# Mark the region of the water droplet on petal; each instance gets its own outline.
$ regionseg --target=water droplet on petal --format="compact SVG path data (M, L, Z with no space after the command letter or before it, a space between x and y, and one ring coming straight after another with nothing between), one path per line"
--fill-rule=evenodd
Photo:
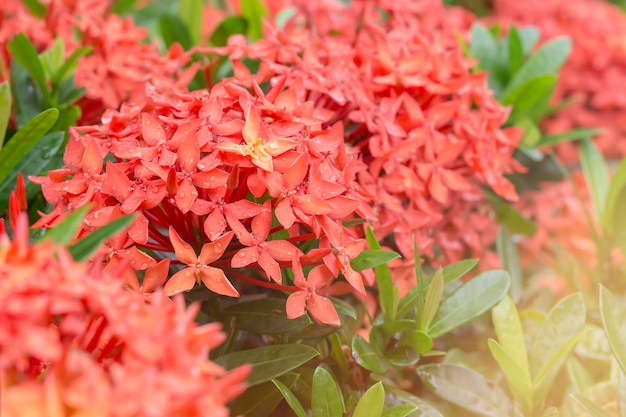
M146 269L148 266L148 264L146 263L142 263L141 265L141 269Z
M124 252L126 255L130 255L131 253L132 252L128 249L127 248Z
M186 271L185 273L185 277L189 277L191 276L191 272L190 271Z
M219 252L222 251L223 247L224 246L220 243L217 243L215 246L215 250Z
M238 256L242 258L243 258L247 255L243 252L239 252Z
M215 278L215 280L218 284L219 283L222 281L222 278L218 276L218 277Z
M137 262L136 261L135 259L130 259L130 264L133 265Z

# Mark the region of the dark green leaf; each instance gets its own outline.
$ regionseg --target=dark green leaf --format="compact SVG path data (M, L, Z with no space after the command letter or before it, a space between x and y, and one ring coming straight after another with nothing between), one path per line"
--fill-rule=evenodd
M595 219L600 220L604 217L605 204L609 189L609 183L610 179L608 166L606 161L603 156L591 140L586 138L581 141L581 166L589 189L592 197Z
M106 240L115 235L121 232L130 226L135 217L134 215L125 215L92 232L75 243L68 248L74 259L79 262L87 261L90 256L97 251Z
M535 110L543 104L539 104L546 96L550 96L558 78L554 75L546 75L540 77L534 78L521 85L507 95L507 97L501 99L501 102L506 105L512 105L513 108L509 117L509 122L516 122L525 118L532 122L537 121L530 110ZM540 139L531 141L529 146L538 144Z
M350 304L345 302L340 299L333 297L328 297L331 301L341 319L343 317L349 317L356 320L357 318L357 312L355 308Z
M11 61L10 84L12 95L14 102L18 129L22 127L47 107L43 103L43 97L40 90L36 88L26 69L23 68L16 60Z
M24 34L20 33L13 38L6 46L14 60L27 70L29 74L39 87L45 99L49 104L49 94L44 69L36 50L33 45Z
M403 346L399 346L385 351L384 355L387 360L393 365L397 367L408 367L416 364L420 358L420 356L416 350L411 346L405 345Z
M238 302L230 306L224 311L225 315L234 317L236 329L255 333L274 334L287 333L301 331L313 323L306 315L295 319L288 319L285 311L285 300L274 298L264 298L256 300Z
M185 50L190 49L193 45L193 43L187 28L182 20L177 16L167 14L160 17L159 22L160 33L167 47L176 42L180 43Z
M330 373L320 366L315 371L313 379L312 407L312 417L342 417L342 402L338 387Z
M381 374L387 371L389 364L386 359L374 351L374 350L360 335L355 335L352 340L352 355L358 365L370 371Z
M433 338L438 337L452 330L457 328L487 311L497 303L505 296L509 289L510 283L510 279L506 271L500 270L492 270L480 274L462 285L441 303L440 307L437 314L428 330L429 335Z
M485 194L487 198L494 206L498 223L506 227L511 233L519 233L527 235L533 235L536 230L536 226L529 220L525 218L509 203L501 199L491 192L486 192Z
M288 404L297 417L307 417L307 414L299 400L297 398L289 388L277 379L272 379L272 383L277 387Z
M394 259L395 259L401 256L394 251L390 251L375 249L363 250L356 258L355 258L350 261L351 266L355 271L359 271L375 267L380 265L385 264Z
M230 370L245 364L251 364L253 369L247 380L248 386L254 386L278 377L302 365L319 354L315 349L309 346L300 344L284 344L234 352L219 357L214 360L218 365Z
M378 382L368 389L363 395L357 404L352 416L353 417L381 417L383 411L385 396L385 394L382 382Z
M511 404L505 393L496 385L477 372L459 365L442 363L444 364L429 364L418 367L417 372L419 377L430 390L442 398L466 410L482 416L499 417L511 415Z
M47 230L39 240L40 242L51 239L58 245L67 245L75 235L89 211L92 205L85 205L68 214L61 222L54 227Z
M563 133L559 134L543 136L537 146L552 145L563 142L568 141L579 139L587 138L601 134L604 130L597 128L581 128L577 129L573 129Z
M241 10L243 17L245 17L248 23L248 35L253 40L259 40L262 36L262 19L268 15L267 9L261 0L241 0Z
M137 0L116 0L113 5L111 9L111 12L115 14L121 15L125 15L131 12L132 11Z
M15 134L0 152L0 183L5 180L11 171L20 161L36 144L54 124L58 117L59 113L57 109L51 108L39 114L20 129Z
M401 337L398 343L401 346L406 345L410 346L419 354L425 354L431 351L433 347L433 341L431 337L425 332L421 330L415 330L410 332L405 332Z
M11 93L9 85L6 81L0 84L0 150L2 149L8 124L11 114L11 108L12 104Z
M398 303L393 288L393 286L389 269L387 265L383 263L375 267L375 272L379 294L379 301L382 311L391 321L395 320ZM375 250L380 250L381 246L378 242L376 237L370 227L366 226L366 238L370 249Z
M522 65L524 58L524 54L522 41L518 32L516 28L512 26L509 31L508 38L509 53L510 65L510 73L515 74Z
M237 16L229 16L221 22L213 32L210 38L211 45L218 46L226 46L229 36L236 34L245 34L248 30L248 23L245 18Z
M231 415L250 417L269 417L272 413L278 404L282 401L283 397L281 393L276 387L276 385L270 382L255 386L248 389L229 405ZM294 373L289 373L280 378L280 382L288 388L292 388L300 376Z
M416 321L407 319L399 319L401 320L388 321L388 320L381 324L380 326L383 330L385 334L390 335L394 335L394 334L403 332L407 330L412 329L416 327Z
M26 6L31 14L41 19L45 18L47 7L37 0L23 0L24 5Z

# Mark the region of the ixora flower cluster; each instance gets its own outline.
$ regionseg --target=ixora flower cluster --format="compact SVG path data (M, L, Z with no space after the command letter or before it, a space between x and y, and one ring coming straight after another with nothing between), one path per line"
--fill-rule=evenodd
M226 337L217 323L199 326L194 321L199 306L185 307L182 297L172 301L160 292L154 293L150 303L145 303L143 295L125 289L114 270L103 271L99 263L86 264L74 262L65 248L57 247L50 241L29 246L27 215L21 213L15 222L13 240L4 233L0 234L0 382L2 415L7 417L87 415L92 416L207 416L228 416L229 412L225 404L243 392L249 367L245 366L228 372L208 359L208 352L223 342Z
M572 39L573 45L572 53L561 72L554 98L561 99L567 98L573 101L544 125L548 132L560 132L577 127L599 127L605 131L594 140L604 154L612 158L620 158L626 155L626 144L622 139L625 133L626 121L624 117L626 106L626 96L623 92L624 72L626 65L626 16L617 6L607 2L591 0L564 1L558 0L517 2L509 0L497 0L493 2L494 10L492 21L508 24L536 26L540 30L543 40L565 35ZM559 155L567 162L576 162L578 158L575 146L571 144L563 144L558 147Z
M509 112L493 98L483 74L471 73L473 62L465 58L454 35L454 27L467 24L468 14L448 12L436 1L402 2L401 6L380 1L319 6L306 6L281 29L267 24L264 39L248 46L243 37L233 36L226 47L207 49L206 53L230 58L235 77L221 80L209 90L161 95L149 86L143 98L106 112L100 125L72 128L64 159L66 166L34 181L42 185L44 196L55 207L34 225L41 227L54 226L72 210L92 203L81 233L86 233L128 213L138 216L126 234L109 241L104 258L111 269L127 260L126 284L145 293L164 284L166 296L190 290L199 282L217 294L239 297L237 282L291 292L287 302L287 315L293 319L308 311L317 321L338 326L339 318L326 294L351 292L360 297L367 296L366 285L374 285L374 274L354 271L350 263L366 246L362 222L372 222L380 239L391 236L402 253L412 260L414 234L422 251L433 258L435 246L449 258L458 258L464 248L446 216L480 198L480 186L487 186L506 199L516 199L514 188L503 176L515 165L511 156L521 133L515 129L501 129ZM259 61L259 71L253 74L243 63L244 58ZM133 270L146 270L141 288ZM176 270L170 278L170 265Z

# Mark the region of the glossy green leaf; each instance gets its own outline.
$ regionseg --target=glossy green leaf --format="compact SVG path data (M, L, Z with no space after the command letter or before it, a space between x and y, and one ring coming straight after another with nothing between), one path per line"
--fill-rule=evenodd
M481 23L474 23L471 28L470 37L470 54L479 61L480 69L485 70L489 70L493 67L497 48L497 44L493 35Z
M452 330L457 328L487 311L497 303L505 296L509 289L510 283L510 279L506 271L500 270L492 270L480 274L462 285L441 303L437 314L428 330L429 335L433 338L438 337Z
M547 95L551 95L557 80L556 75L546 75L529 80L510 92L506 97L501 98L501 102L506 105L512 105L513 108L509 117L509 121L514 122L525 118L532 122L537 121L530 110L540 105L538 103ZM540 141L540 137L529 142L535 146ZM525 139L524 144L529 143L528 139Z
M414 365L419 361L420 357L419 353L412 346L406 345L400 345L400 346L386 350L384 353L384 357L393 365L397 367L405 368Z
M401 256L397 252L377 249L368 249L360 252L359 255L350 261L351 266L355 271L359 271L375 267L386 263Z
M248 30L248 23L245 18L237 16L229 16L222 21L213 32L210 38L210 44L216 46L226 46L229 36L236 34L245 34Z
M25 182L27 197L29 200L37 193L41 191L41 186L33 183L27 177L46 174L48 170L59 168L63 163L62 159L63 145L65 141L65 132L53 132L47 134L38 141L33 147L12 169L6 177L0 183L0 212L7 208L11 191L15 188L16 180L20 172L25 178Z
M313 379L312 407L312 417L342 417L342 402L338 387L330 373L320 366L315 371Z
M200 43L201 39L200 38L201 34L202 22L204 11L204 0L179 0L179 11L178 16L185 25L191 41L193 45Z
M56 38L52 44L42 53L39 56L44 69L44 73L48 76L51 77L63 63L65 59L65 46L64 41L60 38Z
M39 58L37 51L33 45L23 33L19 33L7 44L7 48L15 61L19 63L22 67L26 69L32 78L37 84L47 102L49 102L49 92L47 87L45 74L43 66Z
M580 128L576 129L573 129L563 133L551 135L543 136L537 146L554 145L563 142L579 139L587 138L601 134L603 131L602 129L594 128Z
M603 219L605 207L605 202L608 194L610 177L607 163L603 156L591 140L586 138L581 141L581 166L589 189L592 197L595 219Z
M430 352L432 349L434 344L432 338L425 332L421 330L415 330L410 332L405 332L401 337L398 343L400 346L405 345L411 346L419 354L424 354Z
M384 417L407 417L418 409L417 405L408 403L404 404L397 405L384 409L381 416Z
M562 37L557 38L545 43L540 49L531 56L515 74L499 98L506 100L511 93L521 86L533 79L544 76L556 74L569 55L571 48L571 39Z
M261 0L241 0L241 10L243 17L245 17L248 23L248 34L252 40L259 40L262 36L262 19L268 16L268 12L267 9Z
M526 351L524 335L519 315L513 300L507 296L492 309L492 320L494 325L494 329L499 343L502 347L519 366L521 370L520 377L530 385L531 377L528 356Z
M7 128L11 113L12 99L9 85L6 81L0 84L0 151L3 146Z
M16 60L12 60L10 74L10 87L14 103L14 107L18 129L20 129L39 114L43 110L47 108L43 101L43 97L41 91L34 87L33 81L26 69L19 64Z
M531 410L533 405L532 386L530 379L527 375L528 369L524 369L521 364L514 359L498 342L493 339L488 339L488 346L493 356L506 378L512 393L517 400L522 406L525 411Z
M389 367L389 361L375 351L370 344L359 335L355 335L352 340L352 355L356 363L367 370L377 373L385 373Z
M478 263L478 259L466 259L445 266L442 268L442 272L444 280L444 285L448 285L456 281L462 277L467 273L473 269ZM437 271L435 271L426 279L425 284L427 286L429 286Z
M588 398L583 396L579 394L571 394L571 397L589 413L593 417L612 417L610 415Z
M422 312L421 330L425 330L428 329L434 318L440 305L444 287L444 279L442 269L438 269L428 287L426 293L423 314Z
M228 370L233 369L244 364L252 364L253 370L246 381L249 386L254 386L278 377L290 371L307 362L319 354L315 349L309 346L300 344L284 344L234 352L219 357L214 360L215 362Z
M605 287L601 285L600 287L599 308L605 333L610 345L612 351L623 372L626 372L626 309L623 303Z
M466 410L482 416L499 417L511 415L511 404L505 393L495 384L489 381L481 374L471 369L458 365L442 363L424 365L417 368L417 374L424 384L433 392L440 397Z
M224 310L224 314L235 318L235 325L237 329L247 331L252 333L271 334L275 334L295 332L304 330L308 326L312 324L312 322L307 315L294 319L288 319L286 313L285 300L276 298L264 298L256 300L237 302Z
M58 245L67 245L76 234L84 219L92 206L88 204L77 209L69 214L58 224L52 228L48 229L39 240L41 242L50 239Z
M355 308L350 304L338 298L332 297L328 297L331 301L341 319L343 317L349 317L356 320L357 318L357 312Z
M411 417L445 417L441 411L430 402L400 389L396 386L391 384L385 384L384 382L385 391L391 395L393 395L397 398L417 407L417 408L411 415Z
M178 16L165 14L159 18L159 25L160 33L165 43L168 47L177 41L186 50L190 49L193 45L193 42L187 28L182 20Z
M504 228L500 228L496 241L497 252L499 256L502 266L502 268L508 272L511 279L510 295L514 302L518 302L522 295L522 270L518 250L509 233Z
M385 393L382 382L378 382L369 388L363 395L357 404L352 416L353 417L382 417L385 398Z
M125 215L92 232L78 241L71 245L68 249L74 260L80 262L87 261L91 255L97 251L106 240L123 231L128 228L135 218L135 215Z
M509 31L508 38L509 55L510 63L510 71L513 75L522 65L524 58L524 53L522 41L518 32L516 28L512 26Z
M45 18L47 7L38 0L22 0L23 3L27 8L31 14L41 19Z
M250 417L269 417L284 397L281 392L273 382L267 382L247 389L244 393L235 399L229 406L231 415ZM299 374L289 373L280 378L280 382L289 389L292 389L299 378Z
M398 307L398 302L397 297L394 291L390 273L388 266L384 263L375 266L375 272L379 294L379 301L382 311L391 321L395 320ZM381 247L370 227L366 226L366 237L370 250L380 250Z
M8 176L11 171L20 161L37 143L54 124L58 118L59 112L56 108L51 108L43 112L36 116L19 130L15 134L0 152L0 184Z
M277 387L288 404L297 417L308 417L307 414L302 405L293 392L285 385L277 379L272 379L272 383Z
M68 58L64 58L63 62L53 74L51 78L52 85L58 85L62 82L72 76L75 70L78 65L78 61L81 57L85 56L91 52L93 48L90 46L82 46L84 47L79 47L74 50ZM59 104L63 104L65 101L59 101Z
M384 330L385 334L389 335L393 335L397 333L403 332L407 330L415 328L417 324L415 320L405 319L401 319L397 320L391 321L386 321L379 326Z

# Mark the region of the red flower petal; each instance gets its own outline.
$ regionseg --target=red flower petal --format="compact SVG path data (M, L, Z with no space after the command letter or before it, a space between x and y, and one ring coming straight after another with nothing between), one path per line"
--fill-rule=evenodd
M149 145L155 146L165 142L166 138L165 132L162 126L160 121L147 113L143 113L142 116L142 130L141 130L143 138Z
M165 258L154 266L146 270L143 281L141 287L141 291L145 293L151 293L157 288L163 285L166 281L168 275L170 263L170 258Z
M239 268L244 267L250 264L257 262L259 258L259 248L256 246L249 247L243 248L236 253L232 258L231 262L231 266L235 268Z
M303 315L306 313L305 306L308 295L306 291L296 291L290 295L287 299L286 304L286 311L288 319L294 319Z
M174 227L170 226L169 229L169 234L170 240L174 249L177 259L182 262L189 265L195 265L198 261L197 255L191 246L186 242L180 238Z
M189 291L194 287L196 280L194 267L188 267L174 274L167 282L164 288L164 293L168 296L172 296L182 292Z
M200 255L198 259L200 264L207 265L219 259L224 253L233 237L234 233L232 231L226 233L221 237L213 242L204 244Z
M225 276L224 272L220 269L212 267L203 267L200 271L200 278L207 288L218 294L234 297L239 297L239 293Z
M319 215L330 214L334 211L333 207L320 198L312 195L297 195L293 197L293 206L301 210L304 214Z
M325 324L333 326L339 326L341 323L333 304L328 298L322 297L314 293L309 299L307 305L307 309L313 318Z

